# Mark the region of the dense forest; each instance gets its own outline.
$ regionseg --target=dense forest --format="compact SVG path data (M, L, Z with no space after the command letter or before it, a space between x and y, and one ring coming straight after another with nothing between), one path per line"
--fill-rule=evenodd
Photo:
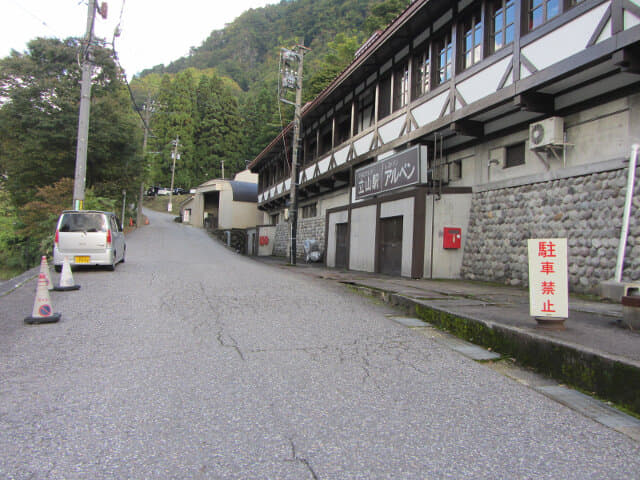
M227 178L246 166L292 118L292 108L278 101L277 88L280 49L302 44L310 49L305 57L303 101L315 98L352 60L356 49L375 31L383 28L409 4L411 0L282 0L276 4L247 11L222 30L214 31L186 57L142 72L128 85L115 55L106 41L93 45L93 75L87 169L85 208L118 209L122 206L122 191L137 192L140 184L169 186L172 169L172 150L177 139L179 155L176 160L175 186L192 188L210 178L221 177L223 162ZM77 56L84 47L79 39L34 38L23 53L14 51L0 62L0 277L26 269L51 250L54 223L61 210L71 207L75 164L81 73Z

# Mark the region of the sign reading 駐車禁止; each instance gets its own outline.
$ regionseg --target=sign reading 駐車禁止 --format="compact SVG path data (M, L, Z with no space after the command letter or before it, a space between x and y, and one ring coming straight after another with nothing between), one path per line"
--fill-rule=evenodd
M529 273L530 315L536 317L568 318L568 284L567 261L567 238L558 239L528 239Z
M427 151L426 146L415 146L397 154L366 166L355 171L355 196L357 200L370 196L419 183L424 183L426 179L427 165Z

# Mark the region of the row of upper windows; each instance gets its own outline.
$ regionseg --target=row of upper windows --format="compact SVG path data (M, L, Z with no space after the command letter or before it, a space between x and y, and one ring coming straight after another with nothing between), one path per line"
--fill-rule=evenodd
M516 19L516 0L488 0L481 5L463 12L456 24L428 40L413 50L411 61L406 59L398 63L390 70L382 74L377 82L378 97L377 120L382 119L452 78L454 71L461 72L469 68L488 56L513 43L518 21L523 32L532 31L585 0L521 0L522 19ZM337 113L334 129L331 120L321 126L318 135L315 130L305 133L304 154L304 164L308 164L350 138L351 132L351 109L349 104ZM376 117L376 83L356 95L354 103L354 120L353 136L367 129L374 124ZM456 27L457 45L452 44Z

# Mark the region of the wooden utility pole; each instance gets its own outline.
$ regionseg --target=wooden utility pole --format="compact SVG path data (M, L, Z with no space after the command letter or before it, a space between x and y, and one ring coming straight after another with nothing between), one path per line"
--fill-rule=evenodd
M76 157L73 202L73 208L76 210L82 210L84 206L87 156L90 109L91 85L91 72L92 68L91 57L91 47L96 9L95 0L88 0L88 13L86 33L82 48L82 71L81 94L78 128L77 148Z

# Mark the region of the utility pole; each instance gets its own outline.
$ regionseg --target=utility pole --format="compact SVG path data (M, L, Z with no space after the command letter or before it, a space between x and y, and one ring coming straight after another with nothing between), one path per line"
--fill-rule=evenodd
M82 211L85 194L86 172L90 107L91 85L91 72L92 68L91 57L91 47L96 9L95 0L88 0L88 14L86 32L83 46L82 63L82 73L81 94L76 157L73 202L73 209Z
M292 155L291 168L291 178L290 199L289 218L291 226L291 240L290 263L296 266L297 248L298 193L298 163L301 121L302 88L303 74L303 62L305 51L307 50L304 46L298 45L292 50L282 49L282 56L283 70L282 87L287 88L294 87L296 92L295 96L294 111ZM288 68L293 68L295 63L297 63L297 71L295 74ZM291 104L290 102L281 98L281 101Z
M178 157L179 136L177 134L176 140L172 141L174 148L172 153L173 163L172 169L171 184L169 196L168 208L168 212L172 212L172 198L174 186L175 164Z
M143 161L146 161L146 151L148 142L149 128L149 123L151 118L152 108L151 94L149 93L147 97L147 101L144 106L144 122L143 129L144 127L143 148ZM139 200L137 213L136 224L139 227L143 225L143 214L142 210L144 191L144 181L141 181L140 188Z

